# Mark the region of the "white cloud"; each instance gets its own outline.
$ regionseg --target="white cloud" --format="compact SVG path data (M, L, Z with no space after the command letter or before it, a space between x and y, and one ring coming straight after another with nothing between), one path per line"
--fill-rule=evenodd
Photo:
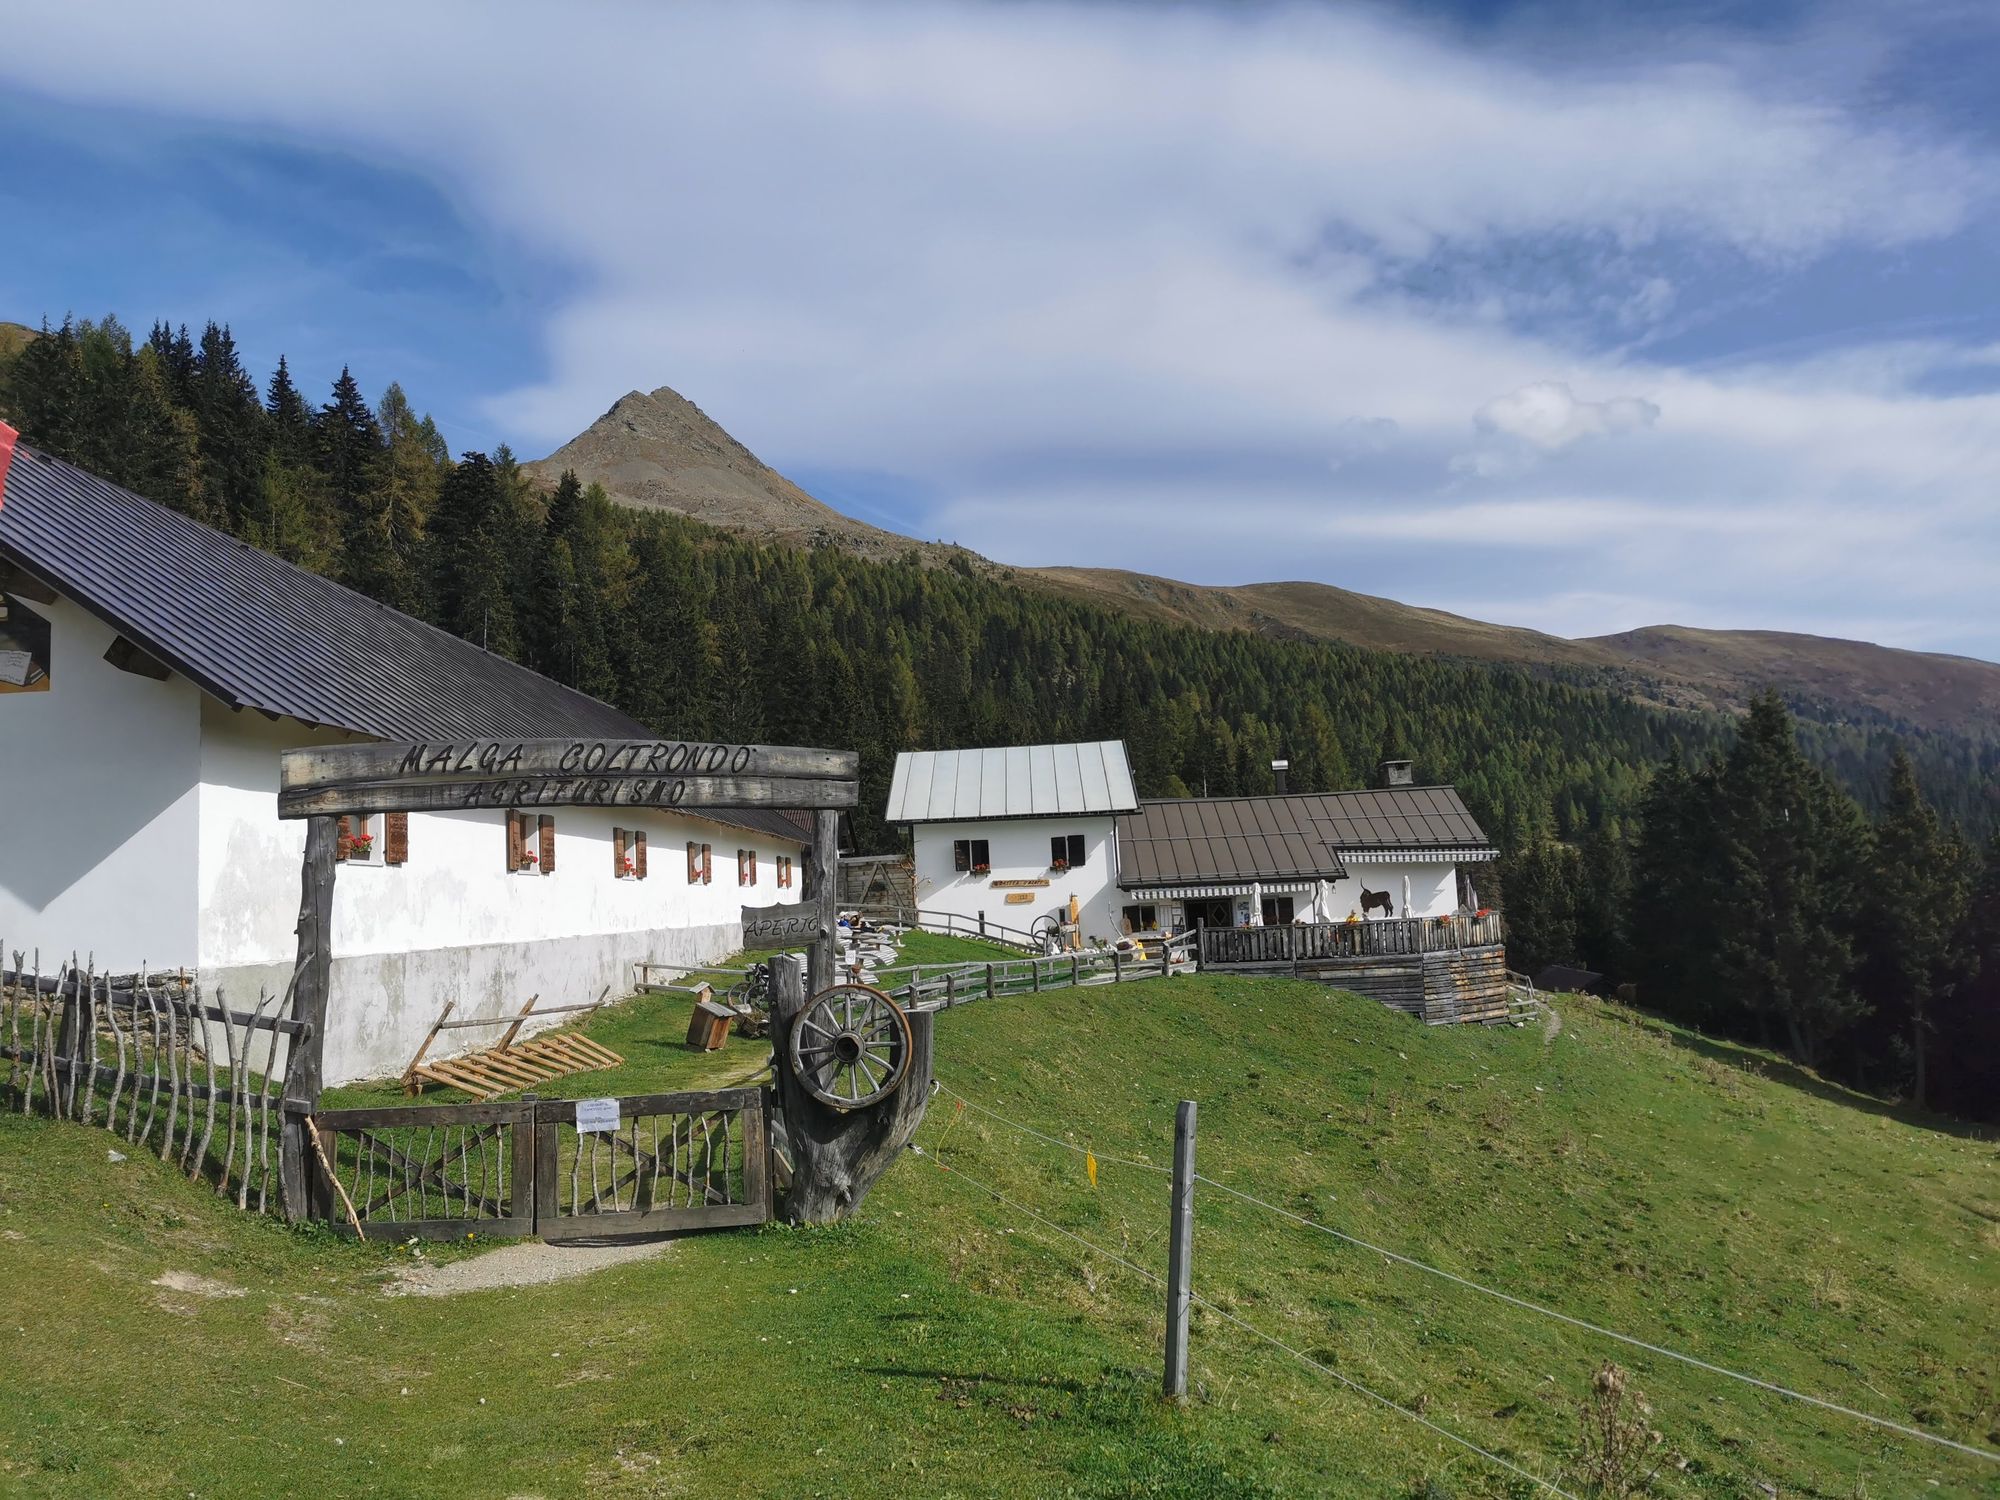
M1562 67L1356 10L808 0L544 7L517 0L306 9L223 0L171 7L126 1L33 9L10 20L0 80L78 100L144 108L390 161L438 183L468 219L569 269L573 288L545 308L546 376L490 397L491 415L525 453L555 446L628 388L674 383L780 468L889 472L937 502L912 530L961 538L1013 560L1111 562L1200 577L1312 574L1439 604L1498 600L1485 553L1396 540L1466 534L1457 474L1480 474L1491 529L1554 550L1589 537L1595 595L1684 600L1704 624L1823 618L1848 600L1931 620L1945 612L1921 568L1947 552L1973 567L2000 549L1987 503L2000 481L2000 402L1924 397L1915 382L1949 350L1701 372L1594 348L1531 317L1536 298L1498 298L1506 316L1412 297L1413 269L1448 251L1504 289L1513 253L1555 256L1548 293L1631 331L1689 307L1675 246L1778 274L1831 252L1908 252L1988 214L1995 167L1974 148L1906 116L1865 116L1809 92L1784 57ZM1755 568L1712 555L1687 517L1764 517ZM1563 245L1612 246L1617 276L1569 291Z
M1540 380L1488 402L1476 413L1475 422L1480 431L1521 439L1544 452L1554 452L1584 438L1631 431L1652 426L1660 417L1660 407L1641 397L1616 397L1598 401L1578 400L1565 382Z

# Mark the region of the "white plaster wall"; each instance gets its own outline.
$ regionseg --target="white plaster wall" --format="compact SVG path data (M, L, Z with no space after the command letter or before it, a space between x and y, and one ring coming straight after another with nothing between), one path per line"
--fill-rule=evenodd
M177 674L162 682L120 671L102 659L116 633L77 605L62 601L25 605L51 622L50 679L46 691L0 694L0 942L9 950L40 948L45 963L73 952L114 971L192 966L198 958L195 884L200 691Z
M1324 884L1323 921L1343 922L1350 913L1361 914L1362 889L1390 892L1394 906L1393 916L1433 917L1453 914L1457 908L1456 869L1455 864L1382 861L1366 862L1347 857L1348 879ZM1406 875L1410 882L1410 911L1404 911L1403 881ZM1380 908L1366 916L1380 918ZM1300 899L1300 915L1306 904Z
M1113 818L1105 816L927 824L914 826L914 867L917 904L921 909L951 912L971 921L983 910L989 922L1026 931L1034 920L1059 908L1066 911L1072 893L1079 901L1085 938L1115 936L1123 899L1117 891ZM1052 837L1079 833L1086 838L1086 864L1059 875L1049 871ZM953 842L959 839L983 839L988 842L992 871L983 877L953 869ZM1011 906L1006 903L1007 890L992 887L993 880L1044 878L1051 882L1047 888L1028 888L1034 902Z
M642 810L557 808L554 874L508 872L504 813L492 811L411 814L408 863L389 867L376 860L338 865L332 917L333 971L325 1068L328 1083L401 1071L447 1000L457 1000L456 1017L510 1015L535 994L543 1006L593 1001L608 985L615 1000L630 992L635 961L699 964L740 947L742 906L795 902L803 895L803 847L686 817ZM283 748L339 741L344 737L235 713L210 702L203 715L201 809L201 965L205 975L248 1004L262 985L281 990L292 969L305 822L276 818L278 755ZM648 879L619 879L613 870L613 827L644 829L648 840ZM711 845L713 880L708 886L686 882L685 844L691 840ZM444 1034L440 1055L484 1045L492 1037L471 1029ZM756 847L759 861L757 886L737 885L736 849ZM794 885L780 889L774 859L782 851L795 859Z

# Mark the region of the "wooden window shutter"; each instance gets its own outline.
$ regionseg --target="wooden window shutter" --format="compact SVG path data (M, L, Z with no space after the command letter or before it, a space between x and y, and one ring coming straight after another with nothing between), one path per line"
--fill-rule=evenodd
M634 872L637 879L644 880L647 875L647 837L644 830L635 830L632 834Z
M384 816L384 862L392 867L407 864L409 848L409 814L405 812L390 812Z
M692 885L701 881L701 846L695 842L691 841L686 844L687 868L687 882Z
M613 849L614 877L622 877L625 855L627 831L619 827L613 827Z
M525 838L524 815L516 811L509 811L506 815L506 869L511 872L516 872L525 867Z
M541 814L538 819L539 841L539 862L542 875L554 874L556 858L555 820L552 814Z
M350 816L342 815L337 818L337 831L335 855L336 861L346 861L350 856L352 848L352 822Z
M712 846L704 842L701 846L701 880L704 885L712 882Z

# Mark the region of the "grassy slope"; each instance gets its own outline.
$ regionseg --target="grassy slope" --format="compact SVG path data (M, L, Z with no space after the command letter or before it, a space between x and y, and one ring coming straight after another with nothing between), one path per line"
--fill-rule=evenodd
M0 1321L10 1397L0 1404L0 1489L29 1493L544 1494L1395 1495L1430 1477L1458 1496L1523 1493L1482 1463L1201 1315L1193 1372L1204 1397L1179 1415L1155 1403L1158 1292L915 1158L888 1177L856 1222L830 1231L709 1235L578 1283L439 1301L385 1301L371 1291L392 1254L244 1220L147 1160L108 1165L103 1132L0 1117ZM1990 1446L2000 1440L1992 1309L2000 1305L2000 1154L1993 1143L1900 1117L1755 1056L1576 1001L1553 1041L1533 1029L1426 1031L1381 1008L1305 986L1201 978L969 1006L941 1019L939 1075L961 1093L1110 1155L1166 1161L1176 1097L1202 1100L1201 1165L1211 1175L1446 1266L1698 1354ZM1205 1190L1197 1201L1197 1289L1342 1370L1544 1473L1563 1462L1599 1341L1389 1265ZM2000 1493L1993 1471L1626 1350L1676 1456L1658 1487L1670 1494L1900 1495ZM1094 1193L1071 1153L1022 1137L943 1097L921 1133L927 1150L1139 1265L1161 1266L1165 1180L1106 1161ZM592 1033L625 1038L628 1069L572 1081L580 1092L706 1082L755 1072L764 1048L744 1042L699 1059L674 1048L685 1006L650 1000L597 1018ZM168 1268L218 1278L246 1294L209 1300L149 1284Z

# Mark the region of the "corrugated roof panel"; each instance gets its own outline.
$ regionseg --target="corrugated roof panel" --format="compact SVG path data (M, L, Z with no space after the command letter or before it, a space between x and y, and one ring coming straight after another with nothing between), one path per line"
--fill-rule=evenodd
M1138 806L1122 741L1100 743L903 752L899 754L888 807L889 821L903 823L1059 816L1130 811ZM917 794L926 763L930 766L928 797Z
M1092 805L1092 797L1086 788L1088 781L1084 776L1084 761L1098 759L1095 751L1087 757L1081 744L1059 744L1051 747L1054 752L1050 758L1050 765L1056 776L1056 790L1052 804L1059 812L1064 808L1087 808ZM1100 794L1093 801L1102 806L1105 797Z
M1125 787L1122 793L1114 783L1113 767L1124 772L1125 754L1122 742L1113 741L1075 745L1080 795L1088 807L1123 807L1136 805L1136 799L1130 795L1129 772L1124 775Z
M1032 766L1034 751L1046 747L1007 747L996 754L1001 766L1001 790L1000 803L1005 816L1029 816L1038 813L1032 798Z
M1043 818L1062 809L1062 802L1056 798L1056 762L1062 759L1062 752L1071 747L1060 744L1043 744L1028 762L1028 806Z
M899 756L894 766L887 806L887 816L892 821L900 821L911 799L910 794L913 765L911 761Z
M1136 807L1138 803L1135 783L1123 741L1100 741L1103 767L1107 783L1106 804L1115 807Z

